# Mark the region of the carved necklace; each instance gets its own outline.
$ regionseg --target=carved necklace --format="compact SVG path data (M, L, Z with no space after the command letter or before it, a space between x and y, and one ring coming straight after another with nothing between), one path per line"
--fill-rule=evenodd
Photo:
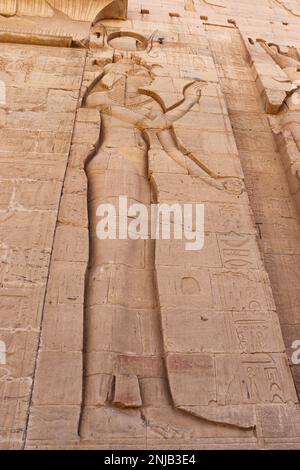
M127 108L132 109L141 107L147 104L149 104L154 100L150 97L144 97L143 95L136 93L136 96L130 99L131 98L126 97L125 87L126 87L125 83L121 80L115 84L114 89L108 92L111 103L120 106L124 106Z

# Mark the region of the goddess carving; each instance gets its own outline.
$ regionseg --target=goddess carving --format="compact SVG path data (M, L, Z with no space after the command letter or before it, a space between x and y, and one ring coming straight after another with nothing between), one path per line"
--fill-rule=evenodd
M130 201L142 203L148 207L156 199L152 176L156 166L163 160L174 172L202 177L209 184L220 190L236 192L237 179L219 177L197 161L195 157L180 145L172 127L173 123L185 115L200 99L205 82L197 81L189 83L183 90L183 99L166 110L159 97L146 91L154 79L153 68L134 56L106 64L98 81L92 85L84 101L84 107L97 109L101 116L101 137L97 151L87 162L89 227L90 239L90 254L85 293L85 331L84 402L83 413L92 413L93 408L106 405L124 408L140 408L144 402L138 377L142 375L150 378L158 377L166 393L169 393L164 359L160 312L156 287L155 258L155 242L148 237L140 240L99 240L96 235L97 209L100 204L111 202L117 207L119 196L126 195ZM145 380L143 387L147 387Z

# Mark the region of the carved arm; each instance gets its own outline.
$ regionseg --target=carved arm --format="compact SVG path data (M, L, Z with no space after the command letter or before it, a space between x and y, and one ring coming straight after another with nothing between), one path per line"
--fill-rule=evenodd
M107 93L103 92L96 92L87 97L86 103L86 107L91 108L97 108L101 112L108 114L122 121L132 124L136 127L142 129L153 127L153 121L149 119L142 114L138 112L134 111L123 106L115 105L111 100Z

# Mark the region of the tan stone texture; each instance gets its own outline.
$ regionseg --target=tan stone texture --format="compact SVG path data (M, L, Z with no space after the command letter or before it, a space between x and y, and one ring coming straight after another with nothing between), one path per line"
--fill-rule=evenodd
M300 449L300 365L293 362L294 342L300 339L299 289L300 259L300 2L279 0L182 0L139 2L135 0L59 1L18 2L11 0L0 2L0 150L1 171L0 214L1 251L0 342L6 347L0 358L0 449ZM205 204L204 245L200 251L186 251L186 239L151 239L147 222L140 239L98 240L98 206L104 203L118 205L119 196L127 195L129 204L142 203L148 210L152 204ZM173 216L170 223L175 232L183 224ZM161 219L157 227L163 231L166 223ZM134 216L129 214L125 221L131 224ZM118 210L113 221L118 224Z

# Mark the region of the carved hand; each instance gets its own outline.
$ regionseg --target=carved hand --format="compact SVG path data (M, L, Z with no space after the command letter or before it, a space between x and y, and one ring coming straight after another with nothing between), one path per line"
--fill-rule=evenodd
M243 185L242 181L238 178L233 177L229 177L221 180L224 188L226 191L232 194L239 195L243 192Z

